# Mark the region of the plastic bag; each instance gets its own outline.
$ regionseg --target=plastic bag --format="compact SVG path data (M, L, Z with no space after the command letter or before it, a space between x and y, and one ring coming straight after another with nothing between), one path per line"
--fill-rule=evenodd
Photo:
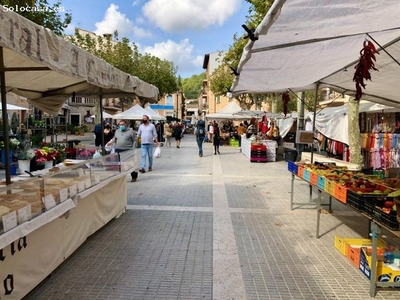
M155 150L153 156L155 158L160 158L161 156L161 148L159 145Z
M100 152L97 150L96 151L93 156L93 159L98 158L102 157L101 156Z

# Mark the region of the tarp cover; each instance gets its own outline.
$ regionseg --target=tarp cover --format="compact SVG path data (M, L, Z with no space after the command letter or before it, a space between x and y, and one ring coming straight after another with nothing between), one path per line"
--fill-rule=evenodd
M121 113L113 115L112 117L113 119L140 120L142 119L143 115L148 115L149 113L148 111L143 108L138 104L135 105L129 109Z
M351 96L355 96L355 83L353 82L354 68L359 59L363 43L367 39L373 42L379 51L381 45L392 57L385 52L380 50L377 56L376 66L380 72L372 71L372 81L368 81L362 99L368 100L392 106L400 106L400 87L398 83L399 65L395 60L400 61L400 19L398 15L400 8L400 0L385 0L384 2L373 0L276 0L269 11L256 29L255 34L259 39L255 41L249 41L244 50L237 71L240 75L235 78L232 88L233 95L244 93L284 92L290 87L294 92L315 89L316 82L320 82L320 87L328 87L337 92L343 92Z
M107 63L103 60L93 55L57 36L50 30L38 25L23 17L0 6L0 45L3 49L4 65L6 73L6 89L29 99L34 106L50 114L57 114L65 101L74 93L79 96L98 98L101 93L103 98L112 97L120 97L134 94L157 101L158 89L134 76L125 73Z
M218 112L217 113L205 115L207 119L218 119L223 120L236 119L240 120L241 119L248 119L248 116L243 116L237 115L235 114L242 110L240 106L234 101L228 104L228 105Z

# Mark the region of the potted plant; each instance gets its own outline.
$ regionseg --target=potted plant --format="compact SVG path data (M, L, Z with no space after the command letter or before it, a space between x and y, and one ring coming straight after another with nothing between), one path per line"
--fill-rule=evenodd
M35 153L33 149L22 149L18 154L17 156L18 160L18 166L20 174L21 174L25 171L30 171L30 161L35 157Z
M45 146L40 149L35 149L36 164L40 166L40 165L45 164L45 168L51 168L53 165L54 160L55 160L57 155L57 151L53 148Z
M11 138L9 141L9 153L8 153L10 163L12 160L13 152L17 149L20 144L19 140L15 138ZM1 156L1 160L3 165L5 165L5 160L6 154L4 150L4 142L2 141L0 142Z

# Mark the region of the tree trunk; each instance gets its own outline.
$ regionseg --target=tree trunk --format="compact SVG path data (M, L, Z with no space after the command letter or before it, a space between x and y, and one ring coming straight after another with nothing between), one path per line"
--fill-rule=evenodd
M362 169L363 159L361 152L361 141L359 125L359 101L354 100L351 96L348 103L348 131L349 141L350 159L350 163L357 165L357 169L360 170Z

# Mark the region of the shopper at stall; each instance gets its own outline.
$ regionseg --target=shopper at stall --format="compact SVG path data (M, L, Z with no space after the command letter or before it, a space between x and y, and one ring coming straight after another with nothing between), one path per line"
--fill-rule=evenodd
M124 151L131 150L135 149L135 134L132 128L128 128L126 127L126 123L124 120L120 120L118 124L118 130L116 130L114 136L106 145L111 146L113 142L115 145L115 151L116 153L120 153ZM134 171L131 174L131 182L136 182L138 177L138 172Z
M219 147L221 139L221 133L217 122L215 122L213 126L213 141L214 151L214 155L218 154L216 153L220 154Z
M171 140L173 133L173 131L170 124L168 123L164 123L164 132L166 147L171 147Z
M112 138L113 140L114 134L112 130L111 126L109 122L107 122L104 127L103 133L104 135L104 143L105 145L108 144L108 143Z
M195 130L196 139L198 147L199 152L199 156L202 157L203 155L203 148L202 148L205 136L206 130L205 125L206 127L205 121L201 119L200 119L197 124Z
M246 133L246 128L243 123L240 123L239 128L238 126L237 130L239 145L239 149L241 149L241 143L242 135Z
M149 164L148 171L152 171L153 163L153 150L154 142L157 146L159 145L157 136L157 132L154 124L150 123L148 115L143 115L142 120L142 124L139 126L137 138L141 138L141 154L142 152L141 161L141 168L138 172L145 173L146 163L148 157Z
M176 143L176 147L179 148L180 148L180 146L182 135L183 133L181 124L178 122L174 127L173 131L173 135L175 139Z

